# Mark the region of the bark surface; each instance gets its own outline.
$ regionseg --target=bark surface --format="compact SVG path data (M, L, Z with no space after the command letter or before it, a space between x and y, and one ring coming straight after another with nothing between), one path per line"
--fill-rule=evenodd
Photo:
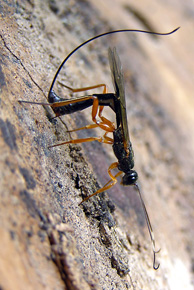
M193 177L194 136L193 132L194 116L194 90L193 31L194 11L187 1L178 4L174 0L160 1L147 0L141 1L118 0L46 1L37 0L23 1L7 1L0 3L0 187L0 290L49 289L91 290L104 289L167 289L192 289L194 250ZM70 59L59 76L59 80L71 87L84 87L100 83L106 83L111 93L113 90L108 62L108 47L116 47L120 56L125 77L127 109L130 136L135 154L135 168L139 175L139 182L144 200L154 229L157 247L161 249L156 258L160 265L158 272L152 269L152 250L141 205L137 193L133 187L122 187L119 183L107 193L101 194L78 206L82 199L97 190L109 180L107 170L111 163L116 162L111 146L95 142L81 145L68 145L48 149L49 145L71 139L104 135L101 130L88 130L70 134L66 131L91 123L91 108L59 119L52 119L54 114L51 108L36 105L20 104L19 100L46 102L50 84L57 69L64 57L82 42L97 34L112 30L129 28L163 32L167 32L181 25L181 29L171 36L150 36L141 34L125 33L103 38L86 46ZM71 92L65 89L57 82L54 90L62 97L71 98ZM110 110L106 110L105 115L114 121L114 113Z

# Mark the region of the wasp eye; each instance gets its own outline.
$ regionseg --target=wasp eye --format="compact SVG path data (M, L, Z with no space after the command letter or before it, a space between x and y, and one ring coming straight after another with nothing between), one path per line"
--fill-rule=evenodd
M135 184L138 178L138 175L136 171L132 170L131 171L127 173L123 176L121 184L125 186L125 185L128 186L126 185L131 185Z
M49 104L50 103L59 102L61 99L59 96L58 97L54 91L50 91L48 97Z

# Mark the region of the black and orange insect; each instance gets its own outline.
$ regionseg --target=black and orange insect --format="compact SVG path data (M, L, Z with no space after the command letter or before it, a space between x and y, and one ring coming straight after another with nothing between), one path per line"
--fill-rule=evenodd
M103 137L91 137L83 139L79 139L71 140L50 146L50 147L54 147L66 144L90 142L95 141L112 145L113 151L118 161L110 165L108 169L108 173L111 179L107 182L105 186L83 200L80 204L86 201L91 197L97 194L109 189L117 183L117 177L123 174L121 183L125 186L132 185L137 189L143 208L153 248L154 258L153 263L153 267L156 271L159 267L160 264L156 265L155 258L157 252L155 248L155 241L153 232L149 217L137 182L138 176L137 172L133 170L134 164L134 156L131 142L129 136L127 118L125 98L124 83L120 60L116 51L116 49L109 49L109 60L113 83L115 89L115 93L108 93L105 84L101 84L78 89L73 89L65 85L65 87L69 89L73 92L80 92L101 87L103 87L103 94L95 94L84 96L74 99L66 100L57 96L53 90L54 85L62 67L71 56L80 48L86 44L100 37L113 33L130 31L161 35L168 35L175 32L178 28L169 33L159 33L137 30L120 30L108 32L94 37L86 41L73 50L64 60L61 64L56 73L50 88L48 96L49 103L39 103L24 101L19 101L21 102L34 104L47 105L52 107L57 117L63 115L70 114L92 106L92 117L93 123L84 127L69 131L70 132L85 129L89 129L99 127L105 131ZM104 106L109 106L115 114L116 118L116 125L102 115L102 113ZM118 173L114 176L111 171L114 169L119 169ZM107 136L109 133L113 133L112 137ZM99 118L97 121L97 114Z

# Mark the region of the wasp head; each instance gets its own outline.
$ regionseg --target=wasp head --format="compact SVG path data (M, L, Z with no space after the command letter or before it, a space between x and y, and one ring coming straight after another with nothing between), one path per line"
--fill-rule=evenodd
M131 170L127 173L125 173L125 174L122 178L121 184L125 186L130 185L131 185L135 184L138 178L138 175L136 171L132 170Z

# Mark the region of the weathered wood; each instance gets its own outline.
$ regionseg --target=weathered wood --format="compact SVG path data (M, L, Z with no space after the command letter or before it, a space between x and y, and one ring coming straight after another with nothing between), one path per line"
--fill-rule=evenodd
M107 289L191 289L190 279L193 257L193 200L192 196L193 184L193 129L194 117L193 86L192 41L190 24L192 17L189 7L175 7L171 11L161 3L147 0L141 6L139 1L131 6L128 1L54 1L38 1L1 1L0 64L0 185L0 289ZM82 197L93 192L108 180L107 167L115 160L109 147L94 143L81 146L74 145L48 149L48 146L60 140L67 140L71 137L66 131L91 121L90 110L69 116L63 117L64 124L59 120L51 120L52 110L41 106L19 104L18 100L45 101L49 86L56 70L63 58L81 42L96 34L114 29L127 28L151 29L161 32L167 32L182 24L183 19L187 19L186 24L174 35L166 37L152 37L143 35L127 34L102 39L84 48L68 62L60 77L67 84L75 87L86 86L104 82L109 84L111 90L111 79L108 64L107 50L109 46L116 46L121 58L125 75L129 125L130 133L135 153L136 169L139 174L139 180L155 233L157 244L162 249L157 258L161 265L156 273L152 268L152 256L151 247L140 202L134 189L116 185L109 193L110 200L105 193L95 197L78 207ZM81 132L82 136L103 134L98 130L94 132ZM70 93L56 86L60 94L64 96ZM108 116L114 120L112 112L107 111ZM154 15L150 11L147 7L153 7ZM169 19L164 20L163 15L169 15Z

